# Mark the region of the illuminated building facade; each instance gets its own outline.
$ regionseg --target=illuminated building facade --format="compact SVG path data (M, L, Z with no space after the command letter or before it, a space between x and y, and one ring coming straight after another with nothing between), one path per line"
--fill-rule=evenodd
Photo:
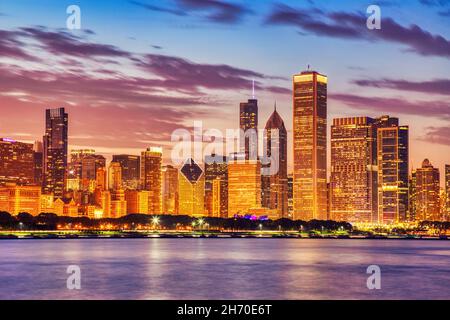
M0 187L0 211L8 212L12 215L17 215L22 212L26 212L31 214L35 216L41 213L41 186L23 186L12 184L7 184L4 186Z
M240 138L240 152L245 154L245 159L249 159L256 160L258 155L258 138L257 134L258 124L258 104L257 100L253 98L245 102L240 103L240 112L239 116L241 133Z
M151 147L141 153L141 167L140 171L141 177L141 189L149 191L149 203L148 207L150 214L160 214L162 210L162 148L156 147Z
M178 200L178 169L170 165L162 166L162 212L165 214L178 214L178 205L179 207Z
M99 167L96 172L96 189L103 190L107 190L107 171L105 167Z
M440 174L438 168L434 168L428 159L425 159L422 163L422 167L416 170L415 194L416 206L416 210L415 219L419 221L438 221L442 220L440 209Z
M327 77L314 71L306 71L293 76L293 155L294 159L293 182L293 193L294 219L309 220L313 219L326 220L327 216L327 122Z
M120 163L115 162L111 162L109 166L108 173L108 179L109 189L113 190L117 190L122 189L122 169Z
M59 216L78 217L79 217L79 207L74 199L69 199L57 198L54 202L54 213Z
M446 203L446 216L448 220L450 217L450 165L445 165L445 185Z
M409 182L408 178L409 168L409 147L408 134L409 130L408 126L399 126L397 118L391 118L386 116L377 119L377 124L378 128L377 135L377 155L378 177L378 223L383 224L388 224L406 221L408 217L408 206Z
M105 218L110 218L111 216L111 192L108 190L102 190L98 188L94 191L94 202L96 205L102 209L102 217Z
M235 215L244 215L249 213L250 209L261 208L261 164L259 160L230 159L228 163L228 217L232 217Z
M135 155L113 155L112 161L120 164L122 168L122 184L123 188L128 189L138 189L139 185L140 177L140 157Z
M125 199L125 191L122 189L119 189L110 191L111 193L111 206L110 217L113 218L118 218L127 215L127 202Z
M276 110L276 105L274 111L268 120L265 127L264 146L264 156L268 158L273 157L272 162L268 164L273 170L277 169L276 172L270 172L270 168L266 166L267 174L262 174L262 206L277 211L279 218L287 217L288 213L288 204L287 157L287 132L283 120Z
M192 159L188 159L184 164L180 170L178 180L179 209L179 215L199 216L204 216L204 199L205 177L203 171L197 163Z
M82 159L87 156L95 154L95 150L89 149L72 149L70 152L70 160L68 164L67 180L66 187L67 190L76 191L81 190L82 166Z
M228 205L228 174L227 157L219 155L213 154L205 157L205 208L207 216L223 217L227 217ZM221 193L215 195L214 192L213 183L219 184L214 191ZM214 201L216 201L216 209L214 214Z
M135 213L143 214L147 214L148 212L148 199L149 193L148 191L126 190L125 191L125 198L127 206L127 214L137 214Z
M5 138L0 139L0 185L3 185L7 183L14 183L20 185L29 185L34 183L34 173L35 169L34 162L33 144L24 143Z
M288 189L288 217L291 219L293 216L294 209L293 204L293 175L291 174L289 174L287 179Z
M409 182L409 203L408 207L409 211L409 217L411 221L412 221L416 220L417 206L417 179L416 170L412 170L411 176Z
M81 190L86 191L93 192L96 186L97 172L100 168L106 168L106 159L103 155L93 154L92 155L88 155L82 158L81 163Z
M330 189L331 202L330 219L337 221L377 223L377 176L376 165L377 161L376 144L376 139L377 127L374 119L367 117L353 117L345 118L333 119L333 124L331 128L331 170Z
M44 150L43 159L44 157L43 174L44 179L43 186L43 193L48 194L53 193L56 198L61 198L64 194L66 183L66 177L68 149L68 115L63 107L56 109L46 109L46 127L45 134L43 138Z
M38 141L35 141L33 148L34 173L34 185L37 185L42 187L43 179L43 146L42 142Z
M216 217L226 217L228 216L223 216L222 205L222 201L221 203L223 191L222 186L222 179L219 177L212 181L211 200L211 213L208 213L209 216Z

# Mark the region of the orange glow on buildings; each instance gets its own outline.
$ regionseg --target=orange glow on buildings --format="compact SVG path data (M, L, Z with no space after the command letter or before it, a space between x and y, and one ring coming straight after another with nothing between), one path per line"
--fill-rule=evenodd
M149 191L148 205L148 209L150 214L161 214L162 210L162 148L156 147L151 147L141 153L141 165L140 169L141 179L141 189Z
M374 119L366 117L353 117L345 118L333 119L333 124L331 128L331 168L330 187L331 201L330 218L337 221L360 222L368 223L377 222L377 196L376 145L376 127Z
M443 219L440 210L440 174L438 168L434 168L428 159L425 159L422 164L422 167L416 170L415 189L416 210L415 219L419 221L429 220L430 221L438 221Z
M21 186L13 184L8 184L0 188L0 211L8 212L13 215L17 215L22 212L27 212L34 216L38 215L41 211L41 186Z
M261 208L261 164L259 160L244 160L234 159L228 161L228 217L232 217L237 214L242 215L247 214L251 208Z
M304 220L319 219L323 220L327 219L327 130L327 77L314 71L306 71L293 76L293 153L294 157L293 180L293 218Z
M188 159L180 170L178 180L179 209L179 214L199 217L204 215L205 211L204 204L205 177L203 171L193 159Z

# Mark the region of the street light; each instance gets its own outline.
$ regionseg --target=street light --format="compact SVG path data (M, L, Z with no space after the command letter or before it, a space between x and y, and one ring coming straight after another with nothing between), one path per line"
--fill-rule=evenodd
M152 216L152 224L154 228L159 225L160 221L160 220L158 216L154 216L153 218Z
M204 221L201 217L199 220L198 218L198 224L200 228L201 228L204 223Z

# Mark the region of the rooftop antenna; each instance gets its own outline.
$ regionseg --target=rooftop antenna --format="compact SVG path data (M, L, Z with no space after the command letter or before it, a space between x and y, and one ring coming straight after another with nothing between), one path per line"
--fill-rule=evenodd
M252 98L255 99L255 81L253 78L252 83Z
M276 108L277 106L276 101L275 99L274 108L275 113L276 112Z
M307 70L310 71L310 64L307 65Z

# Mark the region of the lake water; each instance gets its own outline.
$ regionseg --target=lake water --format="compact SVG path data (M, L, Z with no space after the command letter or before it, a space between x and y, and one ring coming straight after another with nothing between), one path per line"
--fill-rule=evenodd
M353 240L311 239L69 239L65 240L0 240L0 299L325 299L450 299L450 241ZM81 269L81 290L68 290L66 286L67 275L66 270L68 265L79 265ZM368 290L366 284L367 277L366 270L369 265L378 265L381 269L381 290Z

